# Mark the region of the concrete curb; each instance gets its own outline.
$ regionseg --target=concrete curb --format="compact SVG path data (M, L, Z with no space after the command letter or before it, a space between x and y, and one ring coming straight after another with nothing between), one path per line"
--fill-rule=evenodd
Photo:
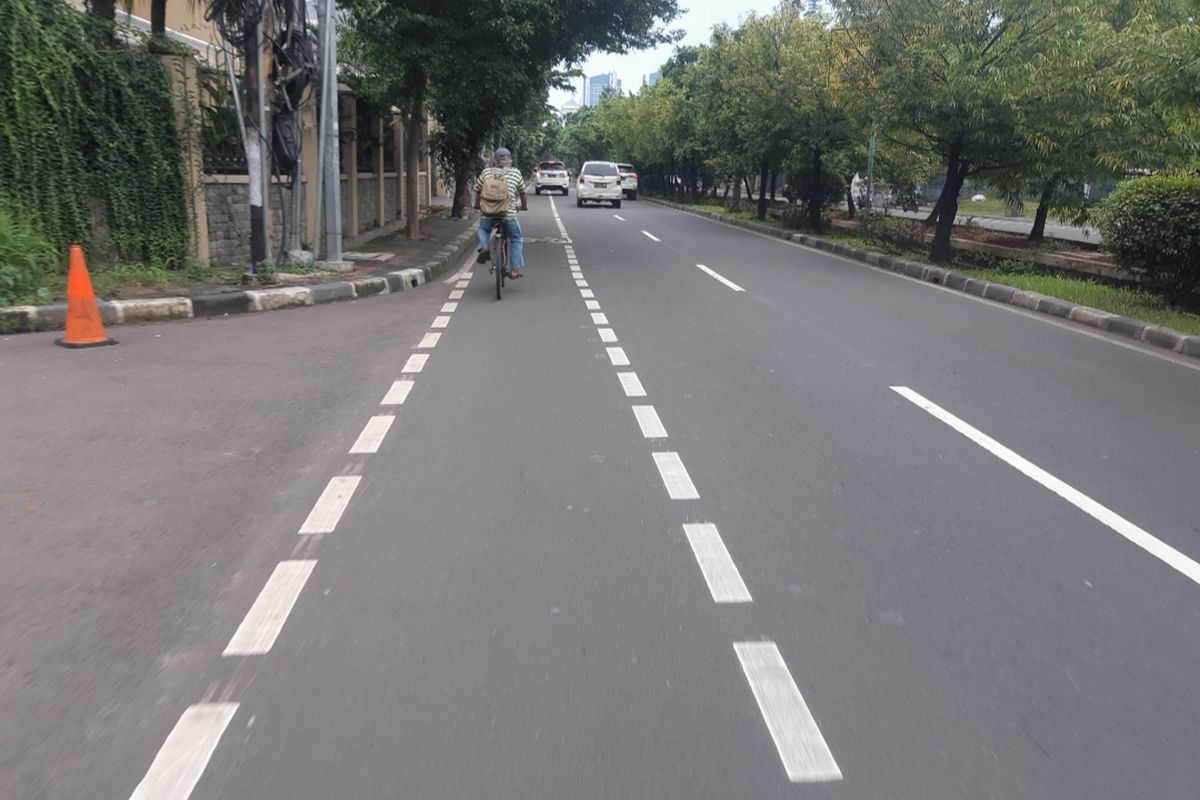
M1200 336L1189 335L1173 329L1117 315L1057 298L1001 284L987 282L950 270L868 251L806 234L793 233L777 228L745 220L729 219L715 212L704 211L656 198L643 197L647 202L716 221L860 261L872 266L998 302L1053 316L1118 335L1194 358L1200 358Z
M469 226L454 236L449 244L437 251L435 256L415 267L393 271L381 276L313 285L254 290L190 297L171 297L125 300L97 301L105 326L172 319L205 318L309 306L407 290L423 285L451 268L476 246L475 220ZM63 329L67 306L63 303L38 306L31 305L0 307L0 334Z

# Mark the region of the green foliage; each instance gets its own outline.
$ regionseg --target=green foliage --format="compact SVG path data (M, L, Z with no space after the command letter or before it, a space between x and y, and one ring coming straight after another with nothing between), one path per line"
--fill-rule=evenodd
M922 249L925 244L925 226L922 221L890 216L875 212L861 212L856 217L859 237L892 253L900 253Z
M1185 303L1200 285L1200 177L1184 176L1152 176L1121 183L1095 214L1105 247L1112 251L1124 266L1143 272L1149 285L1162 293L1165 301L1174 306Z
M49 299L49 293L44 284L46 277L54 270L56 259L55 250L46 239L27 223L18 219L5 209L0 208L0 306L39 302L44 302Z
M188 223L168 75L158 58L143 50L121 46L105 34L104 22L72 10L58 0L0 0L0 145L0 200L28 216L30 223L60 250L74 242L90 246L89 253L170 266L181 266L187 254Z

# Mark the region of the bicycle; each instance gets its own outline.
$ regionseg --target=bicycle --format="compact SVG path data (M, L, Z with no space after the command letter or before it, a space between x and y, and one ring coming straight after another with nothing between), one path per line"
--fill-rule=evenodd
M491 220L492 229L489 244L491 266L488 271L495 275L496 299L500 301L505 282L509 274L509 242L506 221L502 219Z

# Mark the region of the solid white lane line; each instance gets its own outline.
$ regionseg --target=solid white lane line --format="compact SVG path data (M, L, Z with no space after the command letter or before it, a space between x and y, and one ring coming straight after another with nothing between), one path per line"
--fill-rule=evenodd
M586 300L585 303L586 306L589 311L599 311L601 307L599 302L595 300Z
M1136 545L1195 582L1200 583L1200 564L1133 523L1062 481L952 414L907 387L893 385L893 390L944 423L1047 489L1054 493Z
M626 221L625 218L620 215L616 214L613 214L613 217L621 221Z
M452 313L457 310L458 302L446 302L441 309L440 313L444 314L448 314Z
M661 242L661 240L652 234L647 231L643 230L641 232L646 236L652 240L656 242Z
M600 312L593 312L591 316L593 323L597 325L608 325L609 322L605 314Z
M704 272L736 292L745 292L744 288L729 280L703 264L696 264L697 267Z
M382 401L380 405L402 405L406 400L413 387L414 382L410 380L399 380L394 382Z
M612 328L600 328L598 331L600 339L603 343L611 343L619 341L618 340L616 335Z
M224 731L238 708L238 703L205 703L191 706L183 713L156 756L143 779L132 793L130 800L187 800L203 772Z
M774 641L734 642L734 648L769 731L774 741L790 781L808 783L842 780L842 774Z
M420 373L423 369L429 358L429 354L423 353L419 353L410 355L401 371L403 374Z
M440 333L425 333L417 347L419 349L426 349L435 347L438 343L442 334Z
M448 299L452 301L456 301L461 299L464 295L464 290L459 289L455 289L449 293Z
M438 329L442 329L446 328L451 318L448 316L438 316L431 322L431 328Z
M395 419L393 415L377 415L370 418L349 452L349 454L372 454L377 452L383 440Z
M582 298L589 299L593 299L595 296L593 290L587 289L579 289Z
M620 372L618 376L623 389L627 397L645 397L647 394L636 372Z
M335 529L361 479L361 476L334 476L330 481L311 511L308 517L299 530L300 534L311 534L332 533Z
M298 597L316 564L316 560L288 560L278 564L249 611L222 654L224 656L237 656L260 655L269 652L277 638Z
M668 434L659 417L653 405L636 405L632 407L637 421L642 431L644 438L668 438Z
M610 347L606 348L607 354L613 366L628 366L630 363L629 359L622 347Z
M715 525L710 523L683 524L684 531L715 602L720 603L747 603L753 600Z
M671 499L698 499L699 495L682 461L677 452L654 452L652 455L661 477Z
M586 280L580 279L576 279L575 282L578 288L587 288L588 284Z

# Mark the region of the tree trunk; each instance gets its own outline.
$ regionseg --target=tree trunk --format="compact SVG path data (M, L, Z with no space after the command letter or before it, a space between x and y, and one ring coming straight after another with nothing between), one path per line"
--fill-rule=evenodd
M151 31L152 37L164 37L166 30L166 10L167 0L151 0L150 13Z
M819 231L821 227L821 219L823 188L822 173L823 169L822 160L822 151L817 147L813 152L811 166L811 173L808 189L808 228L813 231Z
M777 172L771 171L770 176L769 185L770 199L773 203L776 199Z
M756 214L756 218L761 221L766 219L767 199L765 188L769 178L769 163L765 158L761 161L760 168L760 178Z
M739 203L741 198L741 190L743 178L742 174L739 173L734 176L733 195L732 199L734 203Z
M851 188L851 184L848 180L846 191L846 197L848 213L848 219L855 219L856 208L853 197L853 193Z
M452 218L461 218L466 207L470 205L468 181L469 177L469 163L464 160L456 166L454 174L455 191L451 213Z
M946 183L937 208L937 223L929 257L933 263L944 263L949 261L951 256L950 240L957 211L958 196L967 175L967 165L961 160L961 144L956 142L952 146L947 159L947 172Z
M418 91L410 112L407 117L404 143L405 177L405 215L408 240L416 240L420 239L419 222L420 217L419 210L420 199L419 184L419 176L421 156L421 146L423 141L425 120L424 115L424 75L419 75L421 87Z
M102 19L109 21L115 21L116 0L90 0L89 6L92 14Z
M743 180L745 184L746 192L746 197L748 201L753 199L753 188L750 182L749 176L743 176Z
M1041 242L1044 238L1045 226L1048 214L1050 201L1051 201L1055 187L1055 183L1049 182L1043 185L1043 189L1035 216L1034 225L1028 237L1030 241L1034 241Z

